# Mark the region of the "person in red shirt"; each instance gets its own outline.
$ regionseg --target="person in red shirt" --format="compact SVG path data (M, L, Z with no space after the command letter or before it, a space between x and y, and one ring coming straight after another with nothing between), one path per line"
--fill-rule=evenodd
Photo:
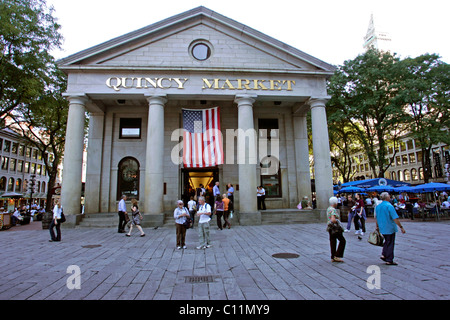
M356 207L355 209L356 213L354 217L355 233L356 234L364 235L366 231L365 226L366 215L364 207L364 202L361 195L360 194L356 194ZM363 230L360 230L360 222L361 224L361 229Z

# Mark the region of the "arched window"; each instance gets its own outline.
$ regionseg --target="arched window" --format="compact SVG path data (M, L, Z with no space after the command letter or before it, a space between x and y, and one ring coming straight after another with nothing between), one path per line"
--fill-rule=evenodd
M16 185L15 190L16 192L21 193L22 191L22 181L19 177L16 181Z
M420 167L419 170L419 180L424 180L424 176L423 167Z
M411 168L411 173L412 181L417 181L419 180L418 176L417 169L413 168L412 170Z
M396 174L395 170L394 172L393 170L391 173L391 178L392 180L396 180L397 179Z
M400 181L404 181L403 175L403 171L399 170L398 173L398 180Z
M410 171L407 169L405 169L404 172L404 177L405 181L410 181Z
M41 192L45 193L46 191L46 183L44 182L42 182L41 188Z
M0 182L0 191L5 191L6 189L6 183L7 181L6 177L2 176L4 177L1 177Z
M28 184L28 180L25 179L23 185L22 193L23 191L23 193L27 193Z
M14 191L15 181L13 178L10 178L8 181L8 187L7 191L11 191L10 192Z
M139 178L140 173L139 168L139 162L135 158L127 157L122 159L119 163L118 167L118 171L117 200L119 200L124 194L129 198L139 199Z

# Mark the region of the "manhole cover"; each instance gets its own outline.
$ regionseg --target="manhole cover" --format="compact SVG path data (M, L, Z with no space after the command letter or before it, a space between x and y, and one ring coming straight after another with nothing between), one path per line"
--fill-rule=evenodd
M211 276L185 276L185 282L188 283L205 283L214 282L215 277L210 275Z
M87 245L81 246L84 248L93 248L100 247L102 246L98 244L95 244L91 245Z
M276 258L285 259L289 259L298 258L299 256L298 254L292 253L275 253L277 254L273 254L272 257Z

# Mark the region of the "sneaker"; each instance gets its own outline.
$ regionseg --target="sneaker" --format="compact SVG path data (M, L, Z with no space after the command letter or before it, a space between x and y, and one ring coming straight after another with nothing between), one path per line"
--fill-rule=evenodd
M363 233L361 230L360 235L364 235L364 231Z
M341 258L335 257L332 259L332 262L344 262Z
M355 236L357 234L361 234L361 231L360 230L356 230L355 232Z
M195 248L199 250L201 249L205 249L205 247L203 246L199 246Z
M178 245L177 250L179 250L183 247L179 246Z
M206 244L206 248L209 248L213 245L208 244L207 246Z
M347 229L345 229L344 232L348 232L347 233L351 231Z
M183 246L183 249L187 249L187 247L185 246Z

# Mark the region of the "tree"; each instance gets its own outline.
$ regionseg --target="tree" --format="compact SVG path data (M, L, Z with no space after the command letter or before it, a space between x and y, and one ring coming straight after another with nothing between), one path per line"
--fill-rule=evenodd
M59 32L60 27L52 16L53 8L48 9L44 0L0 0L0 128L3 127L4 119L11 112L22 104L30 104L40 97L51 80L51 75L55 61L49 52L55 48L60 48L62 38Z
M399 58L387 52L382 52L375 49L371 49L352 60L345 61L338 69L329 81L328 90L332 97L327 105L338 110L333 121L347 120L354 130L368 157L369 166L376 177L383 177L395 158L395 153L389 160L386 146L398 143L398 139L405 130L402 120L404 115L401 101L395 99L399 93L399 82L402 76L402 67Z
M44 163L47 169L47 173L49 178L48 187L49 191L55 186L59 165L63 156L64 150L66 126L68 117L69 102L61 95L66 89L66 77L60 70L55 69L50 76L53 83L51 86L47 86L44 93L38 98L29 104L19 106L14 112L10 113L10 117L15 121L11 128L18 132L31 144L40 150L43 155ZM47 192L47 211L51 211L51 193ZM46 153L51 154L51 158L45 156Z
M426 54L413 58L403 59L402 64L406 71L400 85L401 93L398 97L399 102L405 104L405 116L411 132L411 137L420 143L424 176L424 182L428 183L431 176L431 168L430 153L433 145L442 142L450 144L450 135L448 131L450 127L450 66L446 63L440 60L438 54Z

